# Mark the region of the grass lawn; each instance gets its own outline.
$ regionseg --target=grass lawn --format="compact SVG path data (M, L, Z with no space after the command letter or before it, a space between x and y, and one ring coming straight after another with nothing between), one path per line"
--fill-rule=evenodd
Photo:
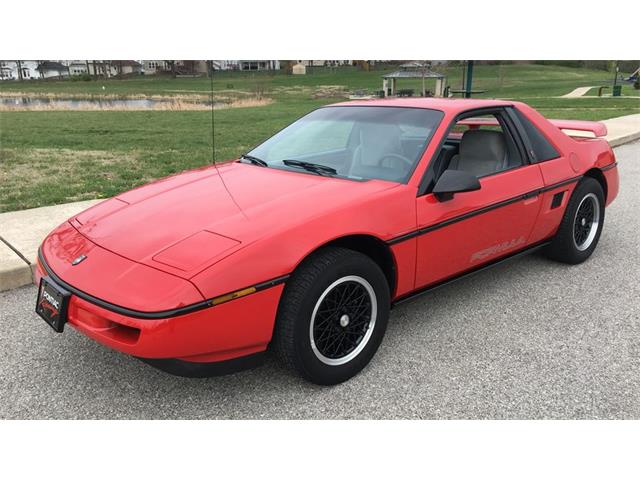
M211 113L206 111L180 112L151 111L145 112L4 112L0 114L0 129L2 133L2 147L0 151L0 211L9 211L92 198L107 197L160 177L207 164L212 162ZM278 109L253 108L216 111L216 159L222 160L236 157L317 105L317 102L281 102Z
M110 196L154 179L211 162L211 114L205 111L46 111L42 112L0 112L0 211L9 211L85 199ZM234 158L306 112L321 105L341 100L346 93L360 89L376 90L381 88L381 70L366 72L347 68L335 70L316 70L305 76L263 73L216 73L213 84L216 95L253 95L259 92L275 101L264 107L216 110L216 158L220 160ZM524 100L548 117L597 120L640 112L640 97L634 98L640 92L627 85L623 86L623 98L556 98L580 86L601 85L611 81L610 74L603 71L539 65L513 65L489 66L481 65L474 70L474 88L488 90L481 96ZM181 79L141 77L131 80L32 82L0 82L0 93L21 92L31 95L51 93L65 95L207 95L210 88L210 79ZM462 68L443 69L455 89L460 87ZM421 84L419 80L399 82L399 88L413 88L419 92Z

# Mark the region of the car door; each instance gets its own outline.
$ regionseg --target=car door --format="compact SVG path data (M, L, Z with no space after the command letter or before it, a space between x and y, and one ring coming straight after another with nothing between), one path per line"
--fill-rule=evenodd
M526 248L540 209L540 198L537 191L544 186L539 166L529 163L518 132L503 108L466 113L457 119L443 148L457 148L461 151L448 161L448 165L440 166L441 171L450 168L464 170L474 163L467 160L476 156L464 155L470 151L474 154L487 148L481 139L503 140L506 156L494 155L503 159L501 164L491 161L486 164L498 165L494 170L483 172L472 172L479 178L480 190L454 194L449 200L440 200L432 193L428 192L416 198L418 233L417 242L416 289L431 285L474 269L497 259ZM470 139L480 140L479 148L470 150ZM475 130L498 133L466 133ZM485 162L481 155L477 160Z

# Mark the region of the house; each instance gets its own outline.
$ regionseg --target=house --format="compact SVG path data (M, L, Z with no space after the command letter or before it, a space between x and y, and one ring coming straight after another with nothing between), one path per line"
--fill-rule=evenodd
M242 60L238 62L239 70L251 71L272 70L280 70L280 60Z
M75 76L84 75L88 73L89 66L88 61L82 60L69 60L61 62L67 66L70 76Z
M276 60L142 60L142 72L146 75L153 75L159 73L174 73L179 76L203 76L208 75L210 66L215 70L219 71L226 70L243 70L247 71L268 70L276 70L280 69L280 61Z
M36 68L39 74L40 78L63 78L69 76L69 71L68 67L64 65L60 62L52 61L41 61Z
M212 60L212 65L214 70L240 70L240 64L239 66L240 61L236 60Z
M116 71L116 75L125 75L140 74L142 71L143 65L139 62L132 60L109 60L110 67Z
M0 80L8 80L13 79L13 70L11 66L9 64L13 62L5 61L0 61Z
M27 80L40 78L40 75L37 69L38 65L38 61L28 60L9 60L9 61L0 61L0 80Z
M203 60L176 60L176 71L178 75L191 76L203 76L208 74L209 68L207 61Z
M48 61L42 60L38 61L28 60L14 60L10 61L0 61L0 80L27 80L36 79L59 78L69 77L70 72L68 66L62 61Z
M174 73L181 76L202 76L207 75L209 70L208 61L202 60L142 60L142 72L146 75L153 75L159 73Z
M303 65L306 67L321 67L325 66L329 67L333 67L345 65L353 65L355 61L351 60L297 60L298 63Z
M143 64L137 61L131 60L68 60L60 62L67 67L71 76L86 75L108 78L120 75L140 74L143 70Z
M69 72L71 76L84 75L99 76L108 78L117 75L117 70L109 61L99 60L67 60L67 61L60 62L64 64L69 68Z
M171 71L171 67L168 61L164 60L142 60L142 73L146 75L153 75L162 72Z

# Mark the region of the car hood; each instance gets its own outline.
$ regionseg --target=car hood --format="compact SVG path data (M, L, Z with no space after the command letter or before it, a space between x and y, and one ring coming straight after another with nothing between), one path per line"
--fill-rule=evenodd
M130 191L96 205L73 218L71 222L78 231L99 246L128 259L186 278L190 278L207 267L264 236L277 232L358 200L367 198L371 194L394 187L398 184L374 180L361 182L230 162L217 167L208 167L173 176Z

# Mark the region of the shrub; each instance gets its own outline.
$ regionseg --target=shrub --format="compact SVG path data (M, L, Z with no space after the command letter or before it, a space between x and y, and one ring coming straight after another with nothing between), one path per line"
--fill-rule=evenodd
M93 79L92 78L88 73L84 73L79 75L74 75L70 77L72 81L90 81Z
M575 68L580 68L584 66L584 62L579 60L537 60L532 63L542 65L546 65L559 66Z

